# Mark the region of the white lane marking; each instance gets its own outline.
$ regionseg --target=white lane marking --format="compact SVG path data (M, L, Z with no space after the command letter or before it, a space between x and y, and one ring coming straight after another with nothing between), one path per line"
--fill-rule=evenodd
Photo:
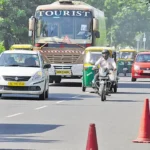
M68 97L67 98L67 99L71 98L69 99L73 98L76 98L82 95L76 95L78 96ZM66 101L64 100L62 101L57 101L56 103L58 104Z
M13 117L23 114L24 113L18 113L11 115L5 117L10 117L8 118Z
M75 96L70 98L76 98L81 96L82 95L79 95Z
M47 105L35 108L35 110L43 109L44 108L48 106L45 106Z
M56 103L58 104L63 102L65 101L57 101Z

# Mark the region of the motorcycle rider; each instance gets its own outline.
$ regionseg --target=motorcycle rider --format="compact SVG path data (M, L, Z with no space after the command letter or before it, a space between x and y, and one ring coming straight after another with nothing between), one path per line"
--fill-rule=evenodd
M94 76L94 80L91 82L95 83L96 79L98 78L99 74L102 70L103 69L107 68L108 69L109 69L110 74L108 75L111 82L112 83L115 81L116 81L117 68L116 63L114 59L114 58L109 57L109 51L106 49L102 51L102 56L98 59L93 67L93 71L96 67L97 68L98 65L100 65L100 68L98 73ZM114 84L111 84L110 90L111 88L112 90L112 85Z

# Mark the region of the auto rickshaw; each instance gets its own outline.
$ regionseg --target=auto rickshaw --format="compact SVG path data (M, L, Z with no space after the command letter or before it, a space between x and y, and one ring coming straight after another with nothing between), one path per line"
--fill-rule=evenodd
M93 66L98 59L99 59L102 54L102 51L105 49L109 50L110 54L110 57L116 56L114 52L115 52L113 48L111 47L107 47L93 46L89 46L91 47L87 47L84 52L84 58L83 69L82 84L82 90L84 93L87 87L92 87L92 81L94 78L95 72L96 71L92 70ZM115 59L116 61L116 58Z
M11 50L33 50L33 46L29 44L15 44L11 46L10 49Z
M127 73L131 73L131 68L134 60L137 53L136 50L132 49L120 49L119 52L119 56L117 60L117 75L119 75L119 73L123 73L124 75L125 77Z

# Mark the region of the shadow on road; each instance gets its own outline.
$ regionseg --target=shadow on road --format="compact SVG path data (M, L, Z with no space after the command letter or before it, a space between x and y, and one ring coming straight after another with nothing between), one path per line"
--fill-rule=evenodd
M136 83L118 83L118 88L150 88L150 84L146 84Z
M125 102L125 103L132 102L144 102L141 100L107 100L104 102L122 102L120 103Z
M0 124L0 142L31 142L44 143L55 142L59 142L59 140L45 140L37 139L33 139L33 137L36 137L34 136L30 136L22 135L23 134L36 134L50 131L62 126L64 126L65 125L60 125L46 124L48 125L42 124ZM22 136L20 136L21 134Z
M88 95L82 95L76 94L62 93L64 94L60 93L51 93L53 94L49 94L49 96L48 100L53 101L64 100L68 101L75 100L84 100L84 98L95 98L98 96Z
M15 149L3 148L1 149L0 147L0 150L33 150L31 149Z
M9 96L11 95L8 96L4 95L6 96L2 96L1 99L2 100L9 100L7 101L12 100L16 100L16 101L20 100L18 101L22 100L31 101L32 100L39 101L38 98L39 97L33 96L35 97L30 97L30 94L27 98L27 96L24 96L26 97L18 95L16 96L12 95L14 96Z
M14 96L16 95L10 96L11 95L7 96L5 94L3 98L2 96L2 101L3 99L5 100L9 100L7 101L12 100L14 100L19 101L17 100L21 101L19 100L30 101L32 100L33 101L37 101L41 102L46 101L60 101L58 100L62 101L65 100L65 101L80 100L84 100L84 98L93 98L97 97L97 95L93 96L94 95L84 95L86 94L82 95L77 94L65 93L49 93L49 97L45 100L38 100L38 97L36 96L32 97L31 98L29 94L29 96L24 96L26 97L18 95Z
M80 82L62 82L58 84L51 84L48 86L57 86L70 87L81 87L82 85L82 83Z
M149 93L145 92L117 92L117 94L150 94L150 91Z

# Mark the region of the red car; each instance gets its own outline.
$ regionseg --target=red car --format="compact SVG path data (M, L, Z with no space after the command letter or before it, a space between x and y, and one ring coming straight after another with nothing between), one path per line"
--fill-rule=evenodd
M131 81L136 81L137 78L150 78L150 52L142 52L138 53L136 57L132 66L131 72L133 74L131 75L132 77Z

